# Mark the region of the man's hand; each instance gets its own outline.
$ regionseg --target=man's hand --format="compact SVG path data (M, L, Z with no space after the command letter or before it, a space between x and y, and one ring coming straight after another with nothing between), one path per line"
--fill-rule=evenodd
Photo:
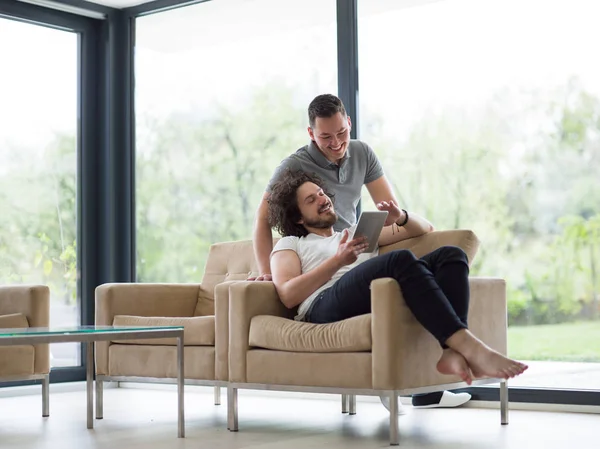
M401 219L404 221L405 217L404 213L398 206L394 200L388 201L383 201L376 204L377 209L381 211L387 211L388 215L384 224L384 226L389 226L397 222Z
M265 273L267 274L260 275L256 277L249 277L248 276L247 281L272 281L272 275L269 273Z
M360 254L364 252L368 247L368 243L366 237L361 237L348 241L348 237L349 233L347 229L345 229L341 238L336 255L334 256L340 265L342 267L354 263Z

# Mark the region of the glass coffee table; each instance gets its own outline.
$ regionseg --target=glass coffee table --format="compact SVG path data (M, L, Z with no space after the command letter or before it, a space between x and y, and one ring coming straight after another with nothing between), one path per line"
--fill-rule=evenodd
M134 339L177 338L177 365L178 417L178 437L182 439L185 435L184 410L184 348L183 344L184 328L180 326L149 327L129 326L86 326L7 329L0 329L0 346L19 345L28 345L73 342L87 343L86 378L87 404L87 428L92 430L94 421L93 410L94 401L93 394L94 372L94 342L101 341ZM43 381L42 393L43 397L43 416L49 416L49 392L47 375Z

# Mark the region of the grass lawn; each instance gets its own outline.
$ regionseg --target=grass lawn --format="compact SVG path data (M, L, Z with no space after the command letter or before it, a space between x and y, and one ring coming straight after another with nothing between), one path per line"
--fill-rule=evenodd
M509 357L525 360L537 360L583 362L600 362L600 321L584 322L549 325L525 326L511 326L508 330L508 341Z

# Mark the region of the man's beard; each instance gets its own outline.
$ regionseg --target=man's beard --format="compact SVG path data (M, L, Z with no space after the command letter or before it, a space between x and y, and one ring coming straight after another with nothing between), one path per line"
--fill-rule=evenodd
M313 219L304 219L304 227L310 227L318 229L324 229L329 228L337 222L338 218L337 213L333 212L324 217L320 217Z

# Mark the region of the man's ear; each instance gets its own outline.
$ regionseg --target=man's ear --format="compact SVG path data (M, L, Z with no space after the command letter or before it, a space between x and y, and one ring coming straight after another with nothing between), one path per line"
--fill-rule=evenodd
M314 141L315 140L314 136L314 132L312 128L309 126L307 129L308 133L310 137L310 139Z
M351 118L348 114L347 119L350 131L352 129L352 125Z

